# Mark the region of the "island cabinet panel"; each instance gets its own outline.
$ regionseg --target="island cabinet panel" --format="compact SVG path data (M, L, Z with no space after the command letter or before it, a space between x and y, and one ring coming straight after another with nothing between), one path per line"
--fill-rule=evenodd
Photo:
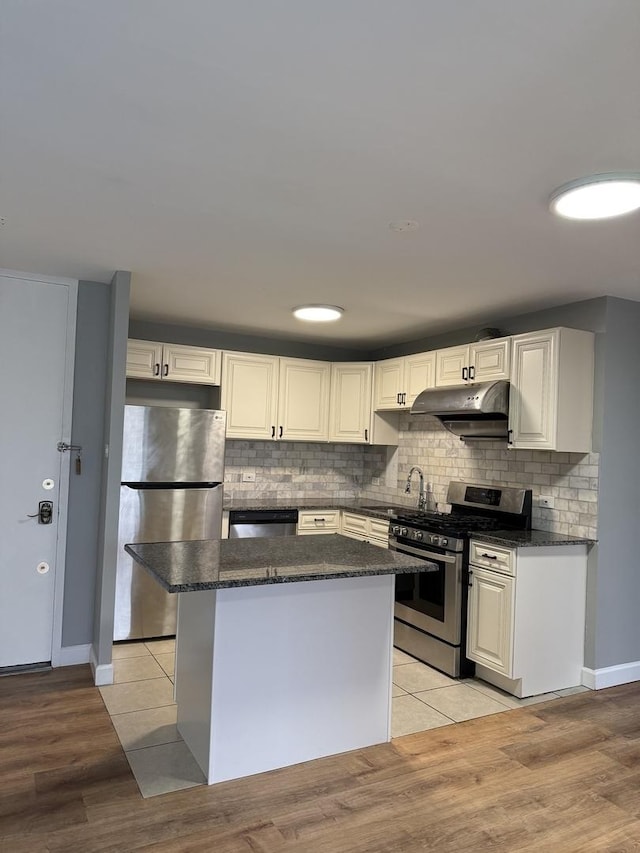
M383 742L390 739L393 598L394 576L386 575L233 588L180 594L176 674L178 729L210 784L253 774Z

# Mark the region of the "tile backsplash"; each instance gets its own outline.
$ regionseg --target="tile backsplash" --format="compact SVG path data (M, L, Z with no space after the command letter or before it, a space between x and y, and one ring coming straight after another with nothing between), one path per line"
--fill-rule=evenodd
M449 481L454 480L533 489L533 524L535 528L582 537L597 538L599 454L507 449L506 442L490 441L465 443L444 429L435 418L413 418L403 413L400 417L400 442L392 464L398 468L389 475L379 469L379 461L367 456L363 476L363 492L370 498L392 501L402 494L410 467L419 465L424 473L425 481L433 483L433 496L440 509L447 510L446 493ZM553 509L539 507L537 499L542 495L553 497ZM418 483L414 479L414 497Z
M599 457L597 453L582 454L508 449L505 442L463 442L445 430L436 419L399 414L400 438L398 448L372 447L361 445L229 440L226 449L225 495L229 497L292 498L327 498L327 502L360 497L415 506L417 499L417 477L410 496L404 490L409 469L414 465L420 466L427 482L433 483L433 500L446 511L446 492L450 480L458 480L495 485L532 488L533 492L533 526L539 529L597 539L598 485ZM552 496L554 508L542 508L537 505L540 495ZM255 472L255 482L242 482L242 473Z
M309 499L325 498L329 500L352 499L362 493L365 453L371 453L371 460L375 470L384 469L386 453L384 448L371 448L353 444L325 444L315 443L230 440L226 443L225 462L225 498L242 497ZM242 482L242 473L255 472L255 482Z

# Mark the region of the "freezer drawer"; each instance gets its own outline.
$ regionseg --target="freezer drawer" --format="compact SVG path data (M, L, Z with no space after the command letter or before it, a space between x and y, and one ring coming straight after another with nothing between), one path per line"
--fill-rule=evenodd
M163 590L157 582L124 551L124 544L135 542L171 541L221 538L222 487L206 488L134 488L124 485L121 490L115 612L114 619L114 640L141 639L175 634L177 597Z

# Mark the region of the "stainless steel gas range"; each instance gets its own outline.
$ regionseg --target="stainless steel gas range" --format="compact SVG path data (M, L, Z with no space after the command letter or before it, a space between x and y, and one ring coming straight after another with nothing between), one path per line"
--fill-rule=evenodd
M408 511L393 516L390 524L389 547L394 550L420 557L431 564L427 572L396 576L394 643L397 647L453 677L473 675L474 664L466 658L467 591L469 582L468 561L468 540L474 532L505 529L529 529L531 525L532 492L527 489L506 488L452 481L448 488L447 503L451 505L451 513L416 512Z

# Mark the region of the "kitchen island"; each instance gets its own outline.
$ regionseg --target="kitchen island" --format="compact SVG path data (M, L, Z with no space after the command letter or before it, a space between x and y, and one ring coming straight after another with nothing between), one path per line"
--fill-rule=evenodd
M126 545L126 549L168 592L178 594L175 693L178 711L178 730L210 784L249 775L390 740L394 575L425 570L427 562L336 534L314 537L190 541Z

